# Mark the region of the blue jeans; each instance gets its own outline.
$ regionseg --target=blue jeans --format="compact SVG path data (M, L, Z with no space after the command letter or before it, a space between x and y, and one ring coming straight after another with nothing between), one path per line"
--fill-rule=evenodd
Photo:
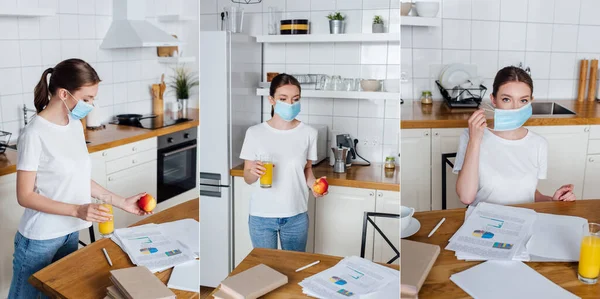
M65 236L47 240L35 240L29 239L17 232L14 241L15 251L13 257L13 274L8 299L35 298L39 296L42 298L48 298L27 282L30 276L54 262L78 250L79 232L77 231Z
M279 233L280 242L283 250L299 251L304 252L306 249L308 234L308 229L309 223L308 214L305 212L294 216L285 218L268 218L249 215L249 227L251 240L254 248L264 248L277 249L277 238Z

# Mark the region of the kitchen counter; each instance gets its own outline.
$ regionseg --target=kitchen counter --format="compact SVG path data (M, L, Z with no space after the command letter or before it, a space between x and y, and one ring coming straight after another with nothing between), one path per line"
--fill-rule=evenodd
M333 167L329 166L328 159L312 167L315 177L319 177L326 176L330 186L338 186L369 189L385 190L390 191L400 191L400 178L398 165L393 171L386 171L383 163L374 163L370 166L353 166L348 169L346 173L333 173ZM233 168L230 172L232 176L243 177L243 164Z
M468 127L468 119L475 109L456 109L450 110L444 102L437 101L430 105L423 105L419 102L412 102L408 101L401 105L401 129L434 128L464 128ZM575 115L533 115L525 124L525 126L545 126L568 125L587 125L600 124L600 104L596 102L578 102L574 100L562 100L560 101L552 101L576 113ZM488 126L493 127L493 112L486 112ZM546 100L534 100L534 102L551 102Z
M127 126L107 124L105 129L99 130L87 130L85 135L86 140L90 142L87 146L89 153L100 151L138 141L150 138L164 135L194 127L199 127L199 109L188 109L188 118L194 120L174 125L153 130ZM0 175L6 175L16 172L17 152L11 149L6 149L5 153L0 155Z

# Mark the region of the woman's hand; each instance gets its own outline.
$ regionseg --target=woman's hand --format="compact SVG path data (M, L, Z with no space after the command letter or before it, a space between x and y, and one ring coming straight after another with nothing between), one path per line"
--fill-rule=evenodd
M261 161L252 161L249 169L250 173L259 178L263 175L265 174L266 169Z
M326 191L322 194L314 191L314 188L317 181L317 179L315 179L312 183L311 192L312 190L313 195L315 198L319 198L324 196L328 194L328 191ZM326 181L326 180L326 176L324 176L320 178ZM327 186L328 189L328 183L326 182Z
M77 207L77 217L85 221L94 222L105 222L111 220L112 216L109 209L99 204L84 204Z
M141 197L145 195L147 193L141 193L125 199L124 198L122 206L120 206L121 209L129 213L141 216L152 214L154 213L152 212L147 212L139 208L139 207L137 203Z
M577 199L576 198L573 192L574 186L573 184L568 184L560 187L554 194L552 198L552 200L559 201L574 201Z
M475 111L468 120L469 134L469 140L477 141L477 142L481 141L484 133L484 131L487 126L485 115L485 111L482 109L478 109L480 110Z

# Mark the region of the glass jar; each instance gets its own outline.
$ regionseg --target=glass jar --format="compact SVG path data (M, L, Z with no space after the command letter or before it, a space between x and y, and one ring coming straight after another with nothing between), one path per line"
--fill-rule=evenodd
M432 99L432 95L431 91L423 91L422 94L421 99L421 103L424 104L432 104L433 100Z
M387 169L395 169L395 157L391 156L387 156L385 162L385 166L383 166Z

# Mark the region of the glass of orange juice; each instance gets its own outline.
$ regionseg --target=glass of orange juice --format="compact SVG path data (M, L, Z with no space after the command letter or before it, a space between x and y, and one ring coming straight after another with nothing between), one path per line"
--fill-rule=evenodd
M266 169L264 174L261 176L260 181L260 186L263 188L271 188L272 186L273 174L273 163L272 156L269 154L263 154L261 155L260 156L260 160L263 164L263 167Z
M578 271L578 277L580 281L586 284L593 284L597 283L600 272L600 224L590 223L584 226L584 232L581 244Z
M112 202L110 195L103 195L96 199L95 203L100 204L108 209L110 214L113 215L109 221L102 222L98 224L98 228L99 232L103 238L109 238L113 235L114 229L114 218Z

